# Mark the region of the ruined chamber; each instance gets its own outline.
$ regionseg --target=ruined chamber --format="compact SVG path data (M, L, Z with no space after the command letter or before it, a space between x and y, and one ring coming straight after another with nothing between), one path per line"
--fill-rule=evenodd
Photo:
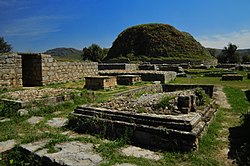
M75 131L94 134L100 134L108 138L126 138L134 145L151 149L174 150L188 151L197 149L199 140L204 130L216 111L212 100L213 86L191 85L176 86L166 85L153 85L132 90L119 94L109 101L99 104L78 106L72 113L70 120L70 125Z

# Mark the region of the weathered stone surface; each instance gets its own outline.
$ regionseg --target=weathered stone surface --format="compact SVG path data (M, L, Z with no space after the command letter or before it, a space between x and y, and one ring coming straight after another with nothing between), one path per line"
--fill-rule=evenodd
M0 154L6 152L10 150L16 145L16 141L14 140L9 140L1 142L0 143Z
M158 161L159 160L163 158L164 157L160 154L158 154L152 151L148 150L133 146L128 146L130 147L123 148L121 149L121 153L126 156L131 156L140 158L144 158Z
M95 153L93 149L94 145L90 143L83 143L78 141L61 143L54 146L56 150L57 148L57 152L53 153L47 153L48 149L44 148L43 148L48 141L49 140L44 140L46 141L41 141L33 143L21 145L22 150L27 152L31 154L36 154L39 158L43 164L52 165L57 165L78 166L96 166L100 164L103 159L102 158L99 154Z
M66 118L54 118L52 119L47 121L46 124L52 127L62 127L67 125L68 123L68 119Z
M94 76L90 77L85 77L85 87L83 88L95 90L100 89L114 88L117 84L117 81L116 77L112 76Z
M22 71L21 64L22 64L21 60L21 56L16 54L17 53L7 53L9 54L4 54L0 56L0 87L5 86L18 86L18 87L22 86Z
M43 117L38 116L34 116L30 118L27 120L28 123L33 124L38 124L40 122L45 118Z

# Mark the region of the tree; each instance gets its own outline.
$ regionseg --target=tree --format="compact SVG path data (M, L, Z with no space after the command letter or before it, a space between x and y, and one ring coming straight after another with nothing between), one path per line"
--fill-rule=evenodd
M3 53L10 52L12 49L11 45L6 42L5 42L3 37L0 37L0 53Z
M236 51L238 47L235 45L231 43L230 42L226 48L225 46L223 50L222 51L222 57L225 58L224 62L229 63L236 63L240 61L240 59L239 55Z
M246 62L250 62L250 55L248 54L244 54L242 57L242 61L243 63Z
M108 50L107 48L102 48L98 45L96 44L92 44L92 45L88 47L84 47L83 50L83 55L82 53L83 60L89 60L97 62L102 62L102 60L106 57Z

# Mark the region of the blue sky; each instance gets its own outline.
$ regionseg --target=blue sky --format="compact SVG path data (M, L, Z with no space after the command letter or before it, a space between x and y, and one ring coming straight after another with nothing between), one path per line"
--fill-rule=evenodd
M94 43L98 44L102 47L110 47L120 32L127 28L138 24L153 23L164 23L172 25L182 31L188 32L205 47L223 48L230 42L234 43L240 48L250 48L250 0L0 0L0 36L4 37L6 41L12 45L15 51L22 52L43 52L49 49L60 47L71 47L81 49Z

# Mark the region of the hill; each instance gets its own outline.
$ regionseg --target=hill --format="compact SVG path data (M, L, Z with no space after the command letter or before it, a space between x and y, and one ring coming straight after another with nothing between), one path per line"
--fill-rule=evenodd
M47 50L47 51L43 53L48 54L49 54L53 56L55 59L60 60L80 60L83 58L81 57L82 51L78 50L74 48L55 48L53 49Z
M106 58L106 60L111 61L120 61L124 60L133 61L156 61L177 60L186 60L190 61L197 60L210 61L208 60L216 61L204 47L198 42L189 34L185 32L181 32L172 26L167 24L143 24L135 26L129 28L120 33L110 49Z
M220 54L221 54L223 49L211 48L207 48L207 49L211 54L212 55L216 57ZM242 58L243 55L249 55L250 57L250 49L237 49L236 52L239 53L239 54Z

